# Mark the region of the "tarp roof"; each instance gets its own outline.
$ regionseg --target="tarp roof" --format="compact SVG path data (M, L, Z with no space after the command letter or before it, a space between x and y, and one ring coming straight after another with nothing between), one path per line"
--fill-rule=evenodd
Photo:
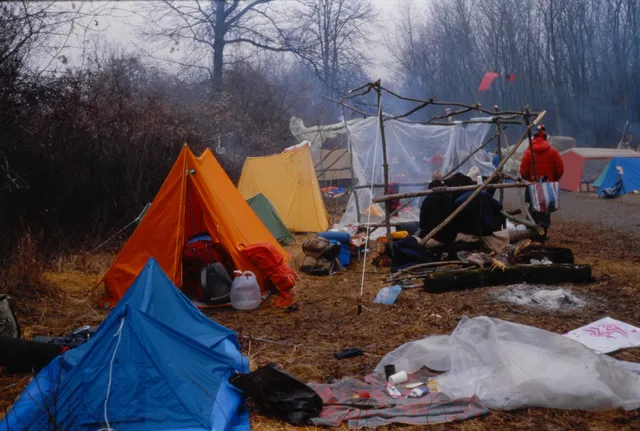
M561 154L565 154L571 152L573 152L582 157L587 158L606 158L623 157L640 158L640 153L636 152L632 150L622 150L611 148L596 148L576 147L562 152Z

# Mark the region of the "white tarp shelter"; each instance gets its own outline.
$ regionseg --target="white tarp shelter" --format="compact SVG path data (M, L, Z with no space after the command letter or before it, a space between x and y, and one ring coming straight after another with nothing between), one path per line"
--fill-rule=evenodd
M389 170L389 181L395 183L420 183L425 185L415 186L416 190L422 189L429 182L434 171L438 170L444 174L449 174L465 158L484 143L493 125L488 117L486 123L471 123L455 122L451 125L427 125L399 120L388 120L384 122ZM378 118L355 119L326 126L305 127L301 119L293 117L290 122L290 130L299 142L310 141L312 150L320 151L324 141L344 135L348 136L348 149L352 153L354 177L359 185L384 184L382 145ZM351 194L347 209L339 224L344 226L368 220L367 211L371 197L370 188L362 188ZM493 172L492 157L483 148L455 171L466 173L473 167L477 167L482 175L488 175ZM397 217L392 218L391 222L417 221L419 210L415 207L400 212ZM382 208L376 205L371 212L371 223L383 222ZM383 194L383 187L373 188L373 195ZM406 188L401 191L411 191Z

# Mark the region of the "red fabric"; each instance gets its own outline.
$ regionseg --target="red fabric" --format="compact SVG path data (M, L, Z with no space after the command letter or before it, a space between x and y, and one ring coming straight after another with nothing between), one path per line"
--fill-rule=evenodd
M399 185L396 183L389 183L387 189L387 193L390 194L395 194L399 193ZM389 207L391 212L395 210L401 206L400 200L396 199L389 201Z
M272 244L266 243L261 243L248 246L242 249L241 253L253 263L278 290L280 297L275 300L276 306L281 307L289 306L293 301L293 290L298 276L294 270L285 262L282 256Z
M560 182L560 189L576 192L579 190L584 164L586 159L573 151L566 151L561 156L565 168L565 172Z
M480 92L487 91L492 83L499 75L498 73L494 72L486 72L479 86L478 91Z
M532 141L533 150L535 155L535 160L536 174L539 179L545 176L552 182L559 181L564 172L564 167L562 159L557 150L550 145L550 143L541 136L536 136ZM520 173L522 178L529 181L534 181L537 179L533 177L533 166L530 148L525 151L520 166Z

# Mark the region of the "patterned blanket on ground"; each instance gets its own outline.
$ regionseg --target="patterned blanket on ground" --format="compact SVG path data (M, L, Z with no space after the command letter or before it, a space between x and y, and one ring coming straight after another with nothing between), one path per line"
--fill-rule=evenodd
M489 410L481 405L476 397L464 399L452 400L438 392L432 392L421 398L406 398L412 389L407 389L406 385L421 382L426 383L431 375L425 370L421 370L409 376L408 382L395 386L402 393L402 397L394 399L385 392L385 380L384 375L371 374L363 379L347 378L333 384L309 384L323 398L324 406L319 417L312 419L313 425L336 427L346 420L350 429L369 428L392 424L425 425L459 421L487 414Z

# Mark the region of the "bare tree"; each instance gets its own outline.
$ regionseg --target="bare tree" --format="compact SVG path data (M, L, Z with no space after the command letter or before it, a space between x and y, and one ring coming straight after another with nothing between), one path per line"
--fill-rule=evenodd
M208 71L213 82L216 92L222 91L222 82L224 66L228 61L225 57L227 47L247 45L251 47L273 51L288 52L295 49L295 32L291 29L285 29L277 20L277 14L270 8L274 0L254 0L250 1L234 0L197 0L189 2L164 0L147 6L145 13L151 21L151 25L143 30L143 35L152 40L165 42L165 46L174 51L182 46L184 56L180 63L185 66L201 68ZM202 65L203 58L208 61Z
M367 53L372 47L367 45L370 41L370 28L377 16L370 0L299 0L300 7L293 11L293 18L299 27L304 28L303 37L303 47L296 54L314 70L317 77L324 85L330 91L335 95L340 93L348 87L348 82L361 81L364 74L364 66L368 61Z

